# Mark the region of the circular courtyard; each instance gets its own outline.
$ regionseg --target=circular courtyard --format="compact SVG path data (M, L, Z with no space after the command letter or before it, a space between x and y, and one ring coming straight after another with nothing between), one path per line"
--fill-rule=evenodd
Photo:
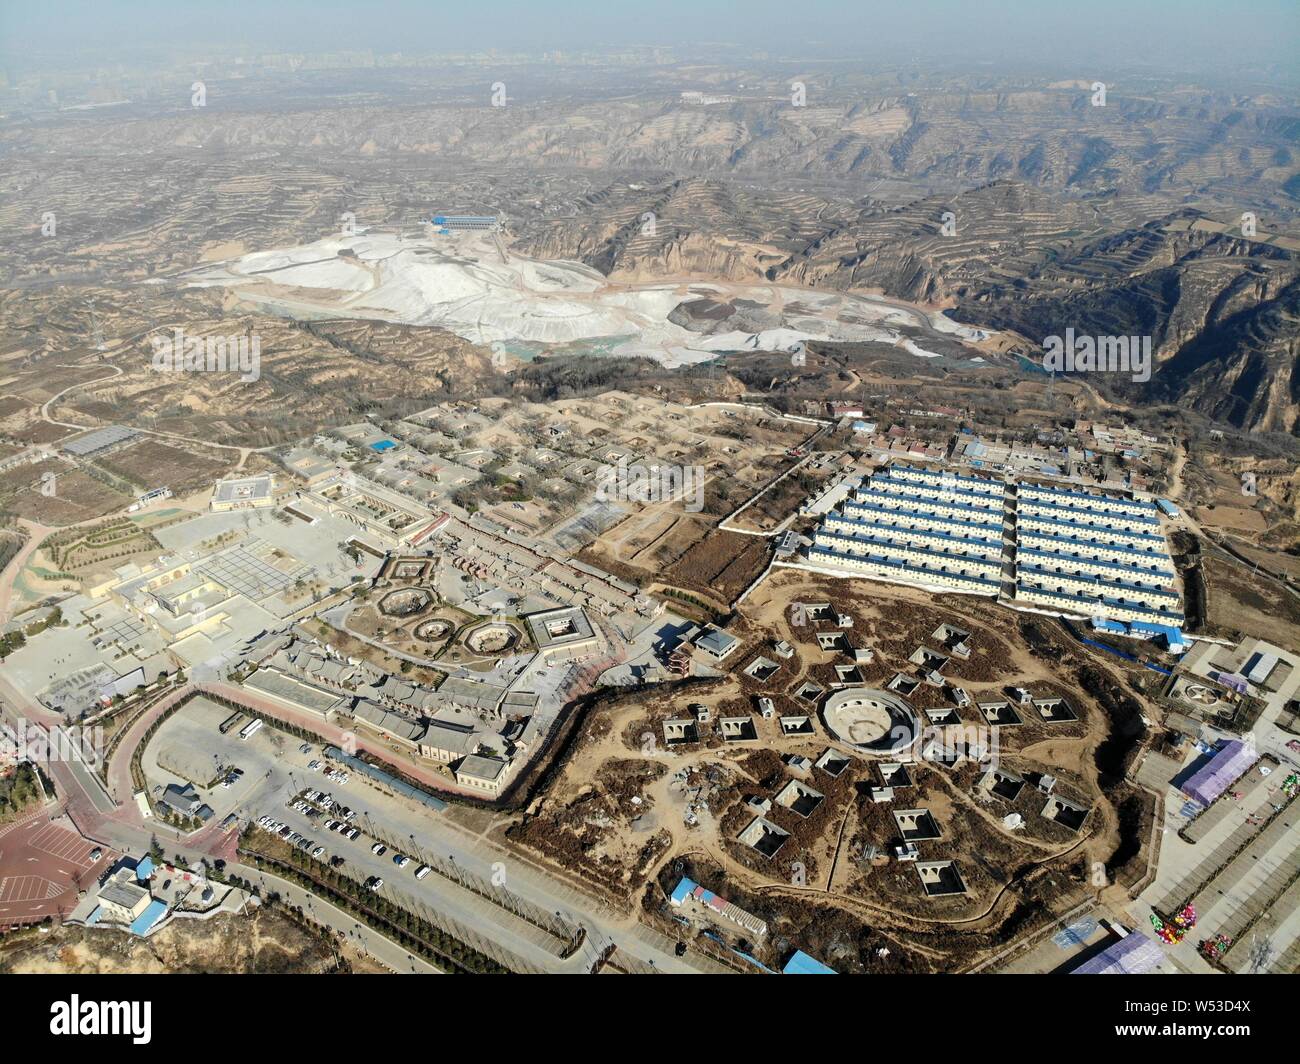
M432 593L426 589L413 587L391 590L378 601L378 610L386 616L400 618L413 616L426 608L432 600Z
M837 738L865 752L884 755L894 754L909 747L919 734L918 716L906 701L891 692L865 688L849 688L831 693L822 709L823 720L830 732Z
M417 625L413 633L416 638L429 642L435 642L445 639L453 630L452 622L443 618L433 618Z
M519 631L513 625L503 622L486 622L470 630L464 637L463 641L467 648L474 653L486 655L503 653L512 649L520 642L521 637Z

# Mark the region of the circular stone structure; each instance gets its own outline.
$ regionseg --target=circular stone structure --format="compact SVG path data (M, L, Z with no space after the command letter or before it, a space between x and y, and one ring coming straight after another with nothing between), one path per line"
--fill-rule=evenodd
M424 588L410 587L390 591L378 601L378 610L386 616L401 618L412 616L426 608L432 600L432 593Z
M892 755L910 746L920 733L917 714L903 698L891 692L858 687L835 691L827 699L822 709L823 721L833 736L863 752L882 755Z
M434 618L418 624L413 633L416 638L426 641L435 642L446 638L454 628L451 621L441 618Z
M510 623L489 621L478 626L466 633L463 640L468 649L477 654L493 654L502 653L511 649L520 641L520 632Z
M1191 701L1201 705L1216 705L1219 701L1219 697L1214 691L1202 685L1190 684L1184 690L1184 696Z

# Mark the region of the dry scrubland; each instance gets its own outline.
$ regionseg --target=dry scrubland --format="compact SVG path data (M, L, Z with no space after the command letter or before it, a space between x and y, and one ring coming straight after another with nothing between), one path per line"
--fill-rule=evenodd
M233 974L322 974L340 972L383 972L383 967L314 930L308 930L287 915L275 910L259 910L247 916L218 916L208 921L177 920L145 940L118 931L71 926L55 927L43 935L35 927L0 938L0 974L175 974L198 973Z
M1137 878L1150 808L1121 778L1120 763L1134 751L1123 730L1139 709L1118 677L1077 655L1056 623L959 596L932 597L907 589L777 570L746 603L732 628L744 643L725 663L726 676L607 696L596 702L549 780L508 834L511 838L622 898L642 897L651 922L664 919L658 886L645 887L647 878L673 883L680 868L697 867L705 885L783 926L805 928L812 942L828 941L849 970L926 970L971 964L1088 894L1091 862L1106 863L1116 877ZM819 650L814 631L842 631L853 646L871 646L878 656L864 671L864 683L883 686L896 671L914 672L906 657L919 645L936 646L931 634L942 621L969 630L974 651L968 662L954 658L945 672L977 701L1004 699L1008 685L1026 685L1037 697L1064 696L1080 719L1050 726L1022 707L1023 724L998 731L1000 765L1030 781L1013 802L974 794L981 771L969 764L950 769L926 763L911 767L912 783L889 804L872 804L867 789L881 783L875 763L829 737L810 703L794 694L808 678L825 685L844 654ZM763 816L791 834L775 857L768 859L735 838L756 814L743 804L750 795L770 796L793 777L782 759L798 753L816 760L827 747L844 751L849 766L835 779L816 769L806 782L826 797L806 818L777 803ZM881 858L898 839L893 809L930 809L942 838L921 842L922 860L957 860L967 894L927 899L912 866ZM758 741L728 743L706 724L700 742L666 747L661 726L666 719L690 717L693 704L706 705L713 716L753 716ZM1091 809L1078 833L1038 816L1045 799L1032 782L1043 771L1058 777L1057 794ZM828 601L855 617L853 629L790 625L789 603ZM797 651L766 684L741 674L744 667L776 639L788 639ZM757 713L758 696L772 697L779 716L814 714L814 735L789 735ZM919 688L914 702L920 708L944 702L935 688ZM1022 815L1025 826L1011 832L1001 822L1010 812ZM974 705L959 713L965 725L983 723ZM881 942L893 951L886 960L861 944ZM685 825L688 808L699 826Z

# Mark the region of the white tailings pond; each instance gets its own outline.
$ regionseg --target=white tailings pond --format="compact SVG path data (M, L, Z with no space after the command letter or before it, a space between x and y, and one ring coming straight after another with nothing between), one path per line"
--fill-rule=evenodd
M297 247L261 252L194 270L180 278L189 287L235 287L242 302L297 319L368 318L412 325L438 326L479 345L525 343L551 350L586 342L608 354L651 357L668 366L705 361L720 352L789 350L801 340L874 341L897 344L918 357L938 357L901 333L904 326L961 340L979 340L983 334L940 314L872 297L771 285L698 282L635 284L616 283L580 262L532 260L512 253L504 263L488 234L406 238L388 232L332 237ZM668 320L681 303L703 306L710 301L739 309L736 313L686 315L693 329Z

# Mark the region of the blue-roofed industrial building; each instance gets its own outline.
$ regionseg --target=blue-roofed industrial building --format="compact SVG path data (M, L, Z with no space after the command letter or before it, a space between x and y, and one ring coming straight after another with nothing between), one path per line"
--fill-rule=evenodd
M839 974L832 969L800 950L796 950L782 969L782 974Z
M466 230L477 231L483 231L495 229L498 225L498 218L494 216L448 215L434 215L430 220L432 224L444 231Z

